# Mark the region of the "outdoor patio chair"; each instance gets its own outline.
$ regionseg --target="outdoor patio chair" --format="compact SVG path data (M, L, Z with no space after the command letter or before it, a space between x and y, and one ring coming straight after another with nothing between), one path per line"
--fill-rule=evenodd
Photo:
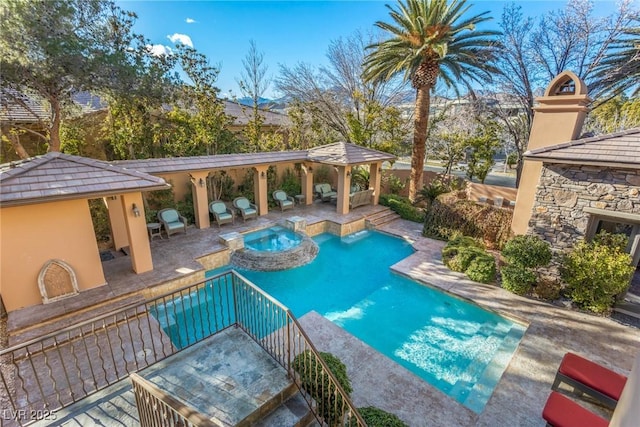
M318 198L320 198L324 202L331 201L332 196L337 196L337 192L331 188L330 184L327 183L315 184L315 192Z
M177 210L172 208L166 208L159 211L157 215L159 221L162 225L166 233L168 238L172 234L184 231L186 234L187 219L179 214Z
M209 205L209 212L213 215L215 224L216 222L219 228L224 224L230 223L233 224L235 218L234 211L226 206L225 202L218 200L212 201Z
M557 390L560 383L565 383L571 386L578 392L587 394L600 402L610 408L615 408L628 378L603 366L568 351L564 356L559 366L554 382L552 386L552 390Z
M246 197L240 197L234 198L233 204L235 208L239 211L244 221L253 218L257 218L258 214L257 208L255 204L250 203Z
M280 207L283 212L288 209L293 209L295 201L293 197L287 195L285 191L281 190L275 190L272 195L274 200L278 203Z
M565 396L553 390L547 400L542 413L543 419L547 422L547 426L560 427L582 427L586 426L593 427L605 427L610 424L607 420L581 406Z

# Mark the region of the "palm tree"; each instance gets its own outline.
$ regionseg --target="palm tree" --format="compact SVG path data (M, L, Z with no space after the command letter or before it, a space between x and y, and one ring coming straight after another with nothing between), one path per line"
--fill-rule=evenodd
M606 93L609 95L606 99L613 97L627 91L631 91L631 97L640 96L640 27L626 29L616 41L612 43L605 57L599 65L596 74L597 87L601 88L601 93Z
M469 18L462 17L470 7L466 5L466 0L416 0L398 1L396 8L386 5L395 24L378 21L375 25L390 34L390 38L377 44L370 45L366 49L373 49L364 60L364 79L371 81L387 81L402 73L405 81L410 80L412 86L416 91L413 143L409 192L409 198L414 201L421 187L424 164L430 102L430 91L434 88L439 77L448 86L457 90L457 82L471 90L470 82L488 79L495 70L490 64L493 55L494 39L499 33L495 31L480 31L475 29L477 24L490 20L486 12Z

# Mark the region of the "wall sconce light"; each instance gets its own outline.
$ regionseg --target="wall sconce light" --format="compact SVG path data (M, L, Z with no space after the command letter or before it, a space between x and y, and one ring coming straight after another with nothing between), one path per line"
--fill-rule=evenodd
M347 171L346 174L347 177L350 177L351 175L351 171Z
M132 211L135 217L139 217L140 215L140 211L136 204L134 202L132 205Z
M313 167L310 166L307 168L309 172L313 172Z
M266 176L265 172L263 170L260 174L261 178L263 178L263 180Z
M205 185L205 183L203 179L201 177L198 182L198 183L200 187L204 187Z
M382 169L383 171L382 167L379 167L378 170L379 173L382 173Z

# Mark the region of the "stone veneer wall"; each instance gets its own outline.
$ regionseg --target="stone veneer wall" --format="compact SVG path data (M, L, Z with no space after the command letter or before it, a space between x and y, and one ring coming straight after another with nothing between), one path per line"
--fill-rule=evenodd
M528 234L536 234L550 243L555 252L572 248L575 243L585 237L591 214L584 211L585 206L615 212L640 213L640 171L628 169L615 169L600 167L572 165L544 164L536 193L532 215L529 224Z

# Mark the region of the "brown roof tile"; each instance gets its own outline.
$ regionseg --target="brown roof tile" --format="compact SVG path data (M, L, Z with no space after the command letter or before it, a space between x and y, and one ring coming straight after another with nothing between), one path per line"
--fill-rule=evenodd
M394 155L360 146L351 143L341 142L334 143L310 149L308 157L310 161L320 162L335 165L352 165L391 160L396 159Z
M640 169L640 127L621 132L576 140L528 151L524 155L525 159L540 160L546 163L565 163L604 166L613 166Z
M111 165L105 162L56 152L51 152L41 156L35 157L27 160L0 165L0 203L3 207L24 204L30 204L65 199L99 197L137 191L145 191L168 188L169 186L163 179L135 171Z

